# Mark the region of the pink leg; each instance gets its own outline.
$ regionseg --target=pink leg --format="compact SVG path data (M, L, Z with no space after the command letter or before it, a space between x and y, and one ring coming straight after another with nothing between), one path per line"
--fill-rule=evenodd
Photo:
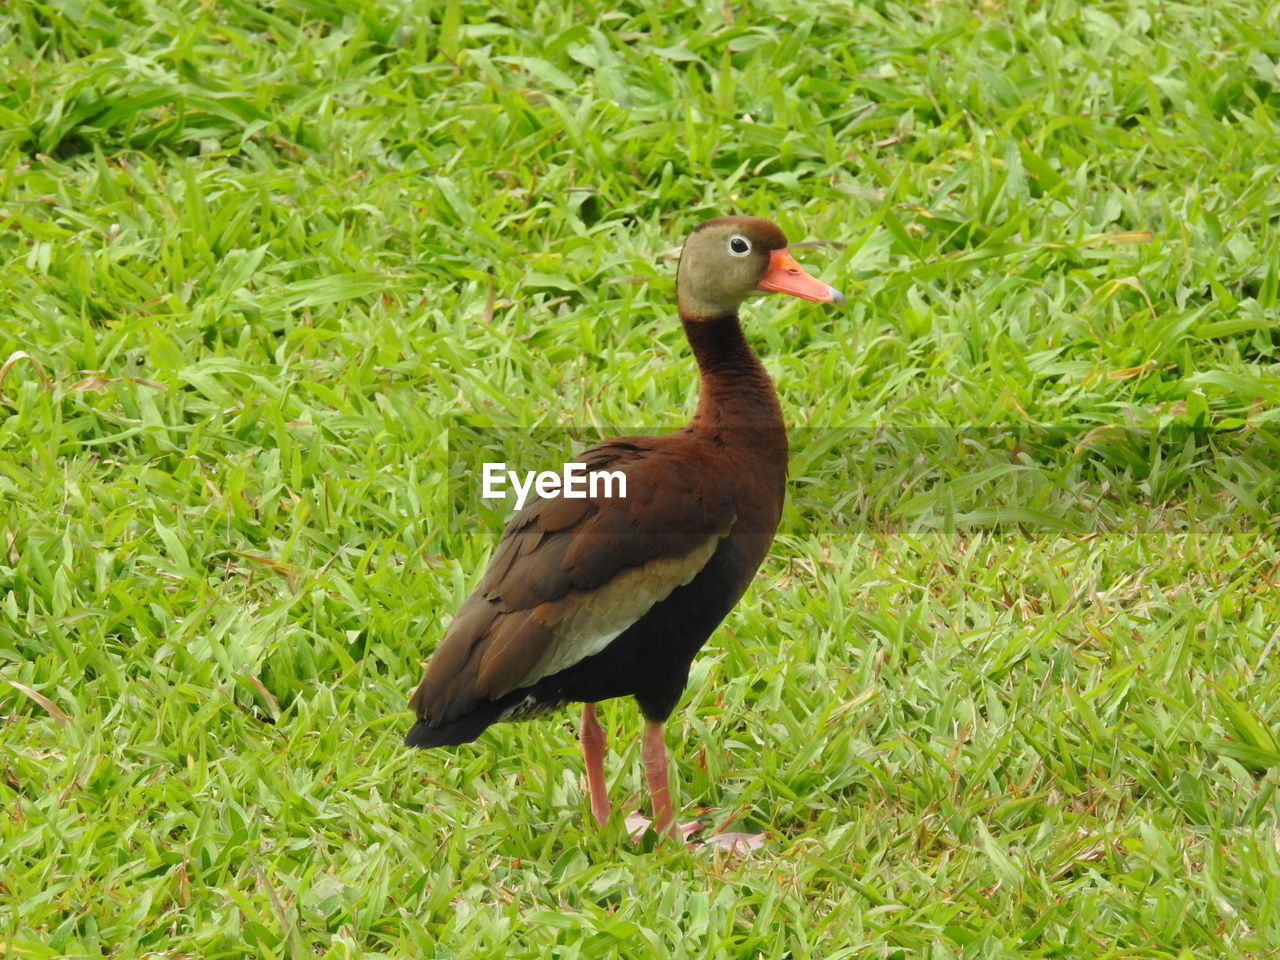
M642 745L642 760L652 802L654 819L653 828L657 834L675 836L672 827L674 816L669 784L667 759L663 736L663 725L659 722L648 721L645 726Z
M605 746L605 733L596 716L596 707L594 703L585 703L583 707L580 734L580 742L584 758L589 790L591 812L601 827L608 821L612 805L608 799L604 773L603 760Z

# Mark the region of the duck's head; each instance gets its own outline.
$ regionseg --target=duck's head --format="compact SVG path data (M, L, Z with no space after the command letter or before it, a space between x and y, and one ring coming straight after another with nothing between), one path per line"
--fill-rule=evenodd
M806 273L788 252L786 238L777 225L763 218L735 216L715 218L701 223L691 231L682 249L677 278L677 296L681 318L688 320L708 319L735 313L743 300L763 292L780 292L809 300L841 303L844 298L838 291Z

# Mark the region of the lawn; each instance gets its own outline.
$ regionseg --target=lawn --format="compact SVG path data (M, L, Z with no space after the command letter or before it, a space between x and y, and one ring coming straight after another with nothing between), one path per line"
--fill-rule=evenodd
M1280 955L1280 108L1280 6L1273 2L777 2L414 0L195 3L181 0L10 0L0 23L0 957L302 958L1257 958ZM679 803L717 828L764 832L765 845L745 856L628 841L620 817L600 832L589 816L572 714L493 728L471 746L420 753L402 748L408 690L492 548L502 511L476 503L479 454L602 431L669 431L692 411L696 374L672 307L675 252L690 226L724 212L772 216L797 243L796 258L849 297L843 309L777 298L747 304L743 324L778 385L794 448L784 528L751 591L705 648L667 733ZM610 785L621 812L644 804L634 704L605 704Z

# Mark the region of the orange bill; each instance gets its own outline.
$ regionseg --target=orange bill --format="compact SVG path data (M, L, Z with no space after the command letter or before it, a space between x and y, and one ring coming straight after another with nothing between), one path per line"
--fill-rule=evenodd
M842 303L844 298L840 292L810 275L797 263L786 248L771 250L769 266L757 285L760 290L786 293L806 300Z

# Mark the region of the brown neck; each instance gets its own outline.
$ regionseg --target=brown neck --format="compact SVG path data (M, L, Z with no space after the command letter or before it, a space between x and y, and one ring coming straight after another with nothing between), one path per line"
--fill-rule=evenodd
M716 429L720 427L732 427L783 431L784 426L781 411L773 385L762 365L743 335L736 313L729 313L704 319L682 318L686 336L691 346L701 374L699 402L691 426L696 429Z

